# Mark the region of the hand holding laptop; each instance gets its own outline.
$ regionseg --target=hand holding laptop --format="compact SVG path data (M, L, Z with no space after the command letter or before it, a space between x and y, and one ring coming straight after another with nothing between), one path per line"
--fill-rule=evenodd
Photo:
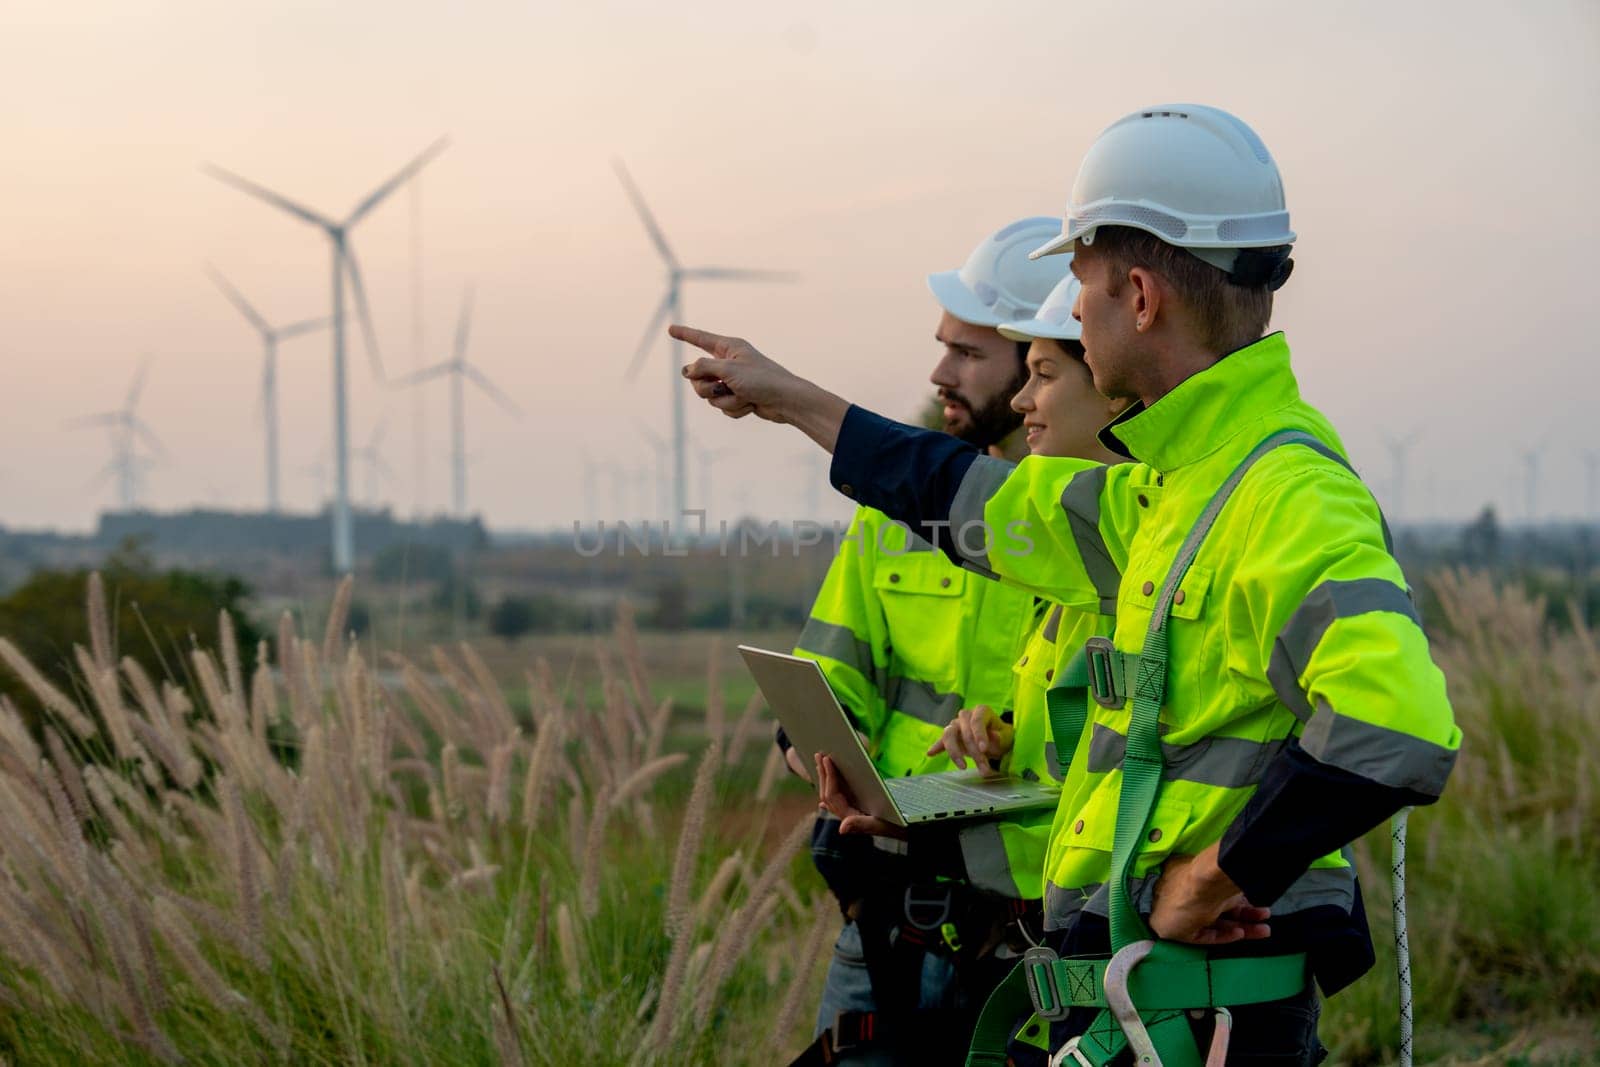
M840 834L860 833L901 838L907 837L906 828L869 814L856 807L845 781L829 755L819 752L815 756L821 806L841 820Z

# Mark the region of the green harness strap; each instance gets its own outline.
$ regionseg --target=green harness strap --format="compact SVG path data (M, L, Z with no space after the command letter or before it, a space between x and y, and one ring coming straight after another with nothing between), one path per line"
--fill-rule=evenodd
M1140 654L1117 653L1105 638L1092 639L1061 673L1046 700L1063 780L1076 742L1087 725L1089 697L1106 706L1121 707L1126 694L1132 697L1109 879L1109 913L1112 951L1153 937L1129 895L1128 881L1158 795L1164 763L1158 724L1168 672L1169 622L1176 592L1225 504L1251 467L1264 456L1282 445L1301 444L1348 467L1342 457L1311 435L1294 429L1273 433L1253 448L1216 491L1179 549L1160 591ZM1131 974L1128 988L1167 1067L1197 1067L1200 1059L1182 1009L1262 1002L1291 996L1305 988L1305 955L1209 961L1203 949L1157 941L1154 953ZM1063 1017L1069 1007L1085 1006L1102 1008L1078 1043L1075 1058L1094 1067L1108 1062L1126 1047L1125 1035L1105 1005L1103 989L1105 959L1060 960L1047 950L1033 950L992 994L979 1018L967 1060L968 1067L1004 1067L1006 1044L1016 1019L1033 1009L1043 1018ZM1230 975L1226 982L1214 982L1219 972Z

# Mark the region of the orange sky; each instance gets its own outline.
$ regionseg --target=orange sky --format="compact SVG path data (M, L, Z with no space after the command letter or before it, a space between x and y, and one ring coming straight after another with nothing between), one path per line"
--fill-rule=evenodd
M584 512L580 452L646 470L654 464L640 426L667 432L665 344L634 383L620 375L660 292L660 268L607 163L624 156L684 261L795 269L802 281L784 286L701 285L687 294L691 322L742 335L855 400L903 416L926 395L936 311L922 277L959 264L974 241L1013 217L1060 212L1079 156L1100 128L1137 106L1179 100L1219 104L1251 122L1279 160L1301 244L1274 323L1288 332L1305 392L1332 415L1379 495L1389 492L1383 434L1419 430L1406 512L1458 516L1492 501L1513 518L1525 507L1515 450L1545 445L1538 509L1547 516L1584 510L1584 450L1599 450L1593 264L1600 224L1600 10L1592 2L1256 4L913 3L694 4L61 3L7 0L0 53L5 165L0 168L0 502L2 525L87 527L114 489L89 484L108 456L102 435L63 427L71 417L117 404L142 352L155 357L142 411L172 453L148 478L149 504L255 506L263 499L256 339L201 273L215 261L271 319L288 320L326 312L326 244L316 232L201 175L208 158L334 215L442 132L455 143L426 173L421 194L427 361L444 356L463 285L478 286L471 357L529 411L519 422L469 397L470 500L496 527L565 524ZM802 440L785 428L736 426L691 408L690 431L703 447L741 449L717 465L715 512L794 513ZM285 499L309 508L318 490L306 467L328 440L331 406L326 339L287 341L282 353ZM389 367L411 369L410 198L400 194L355 232ZM375 387L357 341L350 360L356 442L388 411L389 500L408 512L416 500L411 401ZM448 502L444 392L428 393L422 497L431 512Z

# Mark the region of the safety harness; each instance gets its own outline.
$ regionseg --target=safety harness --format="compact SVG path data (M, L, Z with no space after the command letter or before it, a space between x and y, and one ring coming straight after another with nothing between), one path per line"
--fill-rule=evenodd
M1088 1029L1051 1054L1051 1066L1102 1067L1129 1049L1138 1067L1200 1067L1202 1060L1187 1013L1205 1008L1217 1013L1206 1066L1224 1063L1231 1023L1227 1008L1288 998L1303 992L1309 977L1305 953L1249 958L1211 958L1203 948L1155 939L1129 896L1128 881L1159 792L1164 762L1158 722L1168 677L1169 625L1175 594L1223 507L1251 467L1270 451L1285 445L1303 445L1348 467L1343 457L1308 433L1289 429L1268 436L1247 455L1214 494L1180 548L1160 590L1141 653L1120 653L1104 638L1091 639L1058 678L1046 697L1061 778L1088 720L1088 701L1118 710L1132 700L1108 884L1112 956L1061 958L1050 948L1031 948L990 998L980 1015L967 1058L967 1067L1006 1067L1007 1045L1017 1020L1030 1014L1047 1023L1065 1018L1070 1008L1099 1008ZM1022 1032L1038 1033L1038 1021L1029 1021Z
M1010 961L995 958L996 934L1022 928L1033 932L1016 936L1019 946L1035 942L1043 924L1039 902L1005 898L979 890L962 880L936 875L907 856L881 852L865 838L840 836L833 820L819 820L813 835L813 860L839 901L846 920L854 922L860 935L863 961L872 988L874 1011L843 1011L791 1062L790 1067L827 1067L843 1057L874 1048L891 1048L910 1062L955 1062L951 1052L964 1047L975 1016L974 1010L921 1010L920 1001L924 961L930 953L949 959L960 985L979 1005L1010 969Z

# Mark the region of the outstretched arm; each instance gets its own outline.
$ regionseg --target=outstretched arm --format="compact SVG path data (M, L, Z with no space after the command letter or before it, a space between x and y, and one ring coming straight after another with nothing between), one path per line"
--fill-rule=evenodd
M747 341L676 324L669 327L669 334L709 353L682 368L697 394L731 418L741 418L753 413L764 420L794 425L829 453L834 451L839 429L850 406L844 399L793 373L759 352Z

